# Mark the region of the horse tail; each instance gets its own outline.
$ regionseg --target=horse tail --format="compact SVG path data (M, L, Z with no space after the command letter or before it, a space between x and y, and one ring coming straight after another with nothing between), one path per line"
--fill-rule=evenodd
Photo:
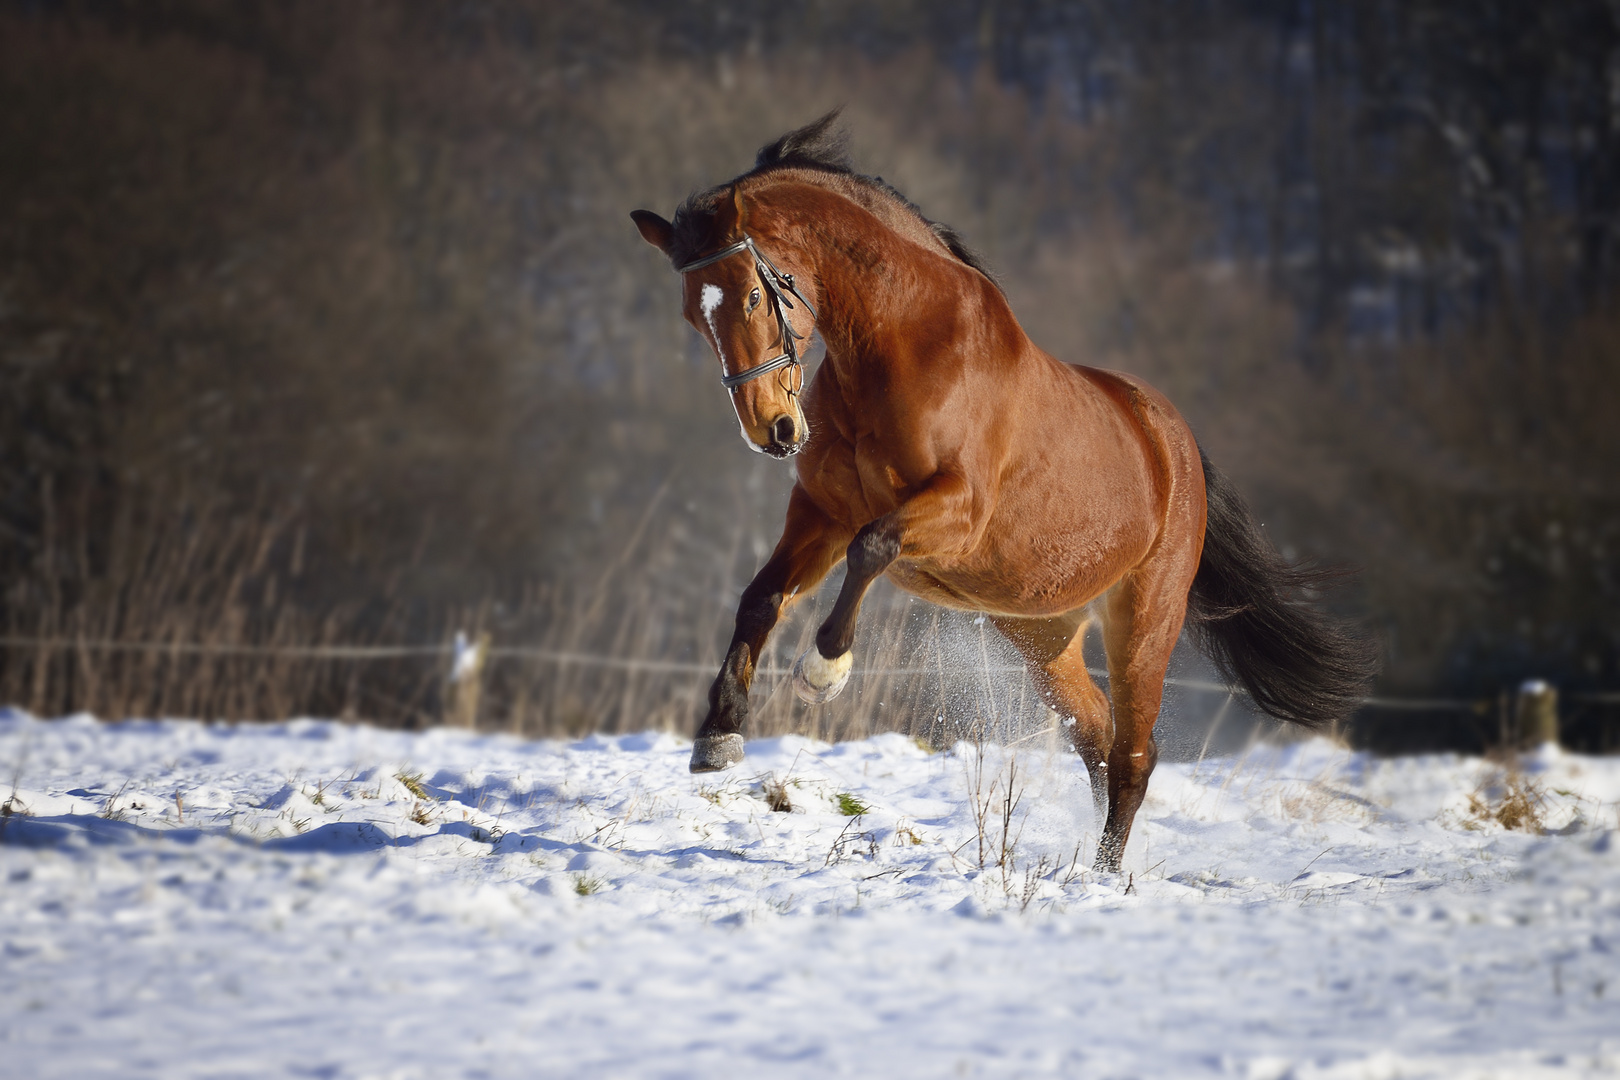
M1346 717L1354 709L1376 671L1376 648L1349 624L1304 601L1299 595L1343 577L1343 571L1289 565L1269 542L1230 480L1214 467L1200 447L1207 497L1207 524L1201 559L1189 596L1188 623L1196 644L1214 663L1227 682L1242 687L1260 709L1274 717L1316 730Z

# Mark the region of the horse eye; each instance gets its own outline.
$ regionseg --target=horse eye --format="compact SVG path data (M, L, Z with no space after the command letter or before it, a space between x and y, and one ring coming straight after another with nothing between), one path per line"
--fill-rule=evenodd
M757 288L752 290L749 296L748 306L748 310L751 311L760 304L761 296Z

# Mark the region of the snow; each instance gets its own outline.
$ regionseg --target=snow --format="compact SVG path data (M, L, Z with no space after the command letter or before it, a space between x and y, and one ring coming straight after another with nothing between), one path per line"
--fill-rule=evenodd
M832 747L796 737L751 742L740 770L695 778L685 772L690 743L663 733L545 743L442 729L415 734L315 721L260 726L0 717L0 1073L3 1077L317 1077L337 1078L776 1075L1336 1078L1569 1077L1620 1074L1620 761L1542 750L1523 761L1524 782L1479 759L1444 756L1380 760L1317 740L1157 769L1119 878L1084 870L1095 835L1083 765L1044 740L933 754L895 734ZM1508 831L1489 816L1516 781L1540 798L1543 832ZM1010 868L997 867L1009 763L1015 765ZM975 806L988 834L982 870Z

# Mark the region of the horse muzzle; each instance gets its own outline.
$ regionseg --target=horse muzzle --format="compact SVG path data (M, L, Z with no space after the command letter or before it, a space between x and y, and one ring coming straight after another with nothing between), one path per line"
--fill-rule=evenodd
M783 414L775 419L769 427L770 442L762 447L763 451L773 457L783 459L797 454L802 448L805 442L803 426L792 414Z

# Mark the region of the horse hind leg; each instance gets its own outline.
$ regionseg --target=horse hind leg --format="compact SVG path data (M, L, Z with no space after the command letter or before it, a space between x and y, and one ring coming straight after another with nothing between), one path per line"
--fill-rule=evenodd
M1081 609L1056 618L1034 619L994 617L992 621L1019 651L1050 709L1057 715L1086 766L1091 787L1095 822L1101 836L1109 812L1110 794L1109 756L1114 739L1114 723L1108 698L1091 678L1083 656L1086 633L1092 621L1089 609Z
M1096 860L1096 869L1118 873L1134 818L1143 801L1159 753L1152 734L1161 708L1165 676L1184 619L1187 593L1196 562L1188 559L1165 559L1158 565L1139 568L1108 596L1104 621L1104 641L1108 659L1110 695L1117 730L1108 754L1109 812Z

